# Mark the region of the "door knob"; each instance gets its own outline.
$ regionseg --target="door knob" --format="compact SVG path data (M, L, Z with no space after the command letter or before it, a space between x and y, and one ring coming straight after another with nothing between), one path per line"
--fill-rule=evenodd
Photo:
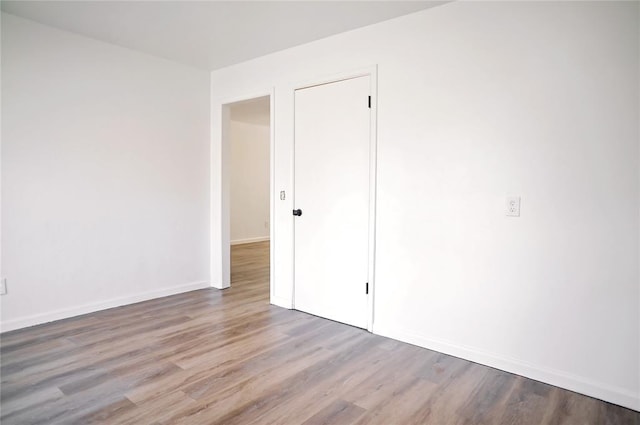
M301 216L302 214L302 210L300 209L294 209L293 211L293 215L296 216Z

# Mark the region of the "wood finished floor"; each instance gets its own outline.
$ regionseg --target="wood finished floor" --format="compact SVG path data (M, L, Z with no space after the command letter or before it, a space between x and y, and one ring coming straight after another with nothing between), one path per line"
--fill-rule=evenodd
M640 413L484 366L367 333L362 330L298 312L268 305L268 243L258 243L232 247L232 288L222 291L207 289L163 298L1 335L1 424L14 424L314 424L576 424L613 425L640 424Z

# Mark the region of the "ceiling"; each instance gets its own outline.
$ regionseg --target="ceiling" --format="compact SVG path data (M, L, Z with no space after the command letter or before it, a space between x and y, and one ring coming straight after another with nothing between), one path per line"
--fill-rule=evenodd
M187 1L9 1L1 0L1 9L5 12L100 40L208 70L217 69L287 48L438 5L444 1Z

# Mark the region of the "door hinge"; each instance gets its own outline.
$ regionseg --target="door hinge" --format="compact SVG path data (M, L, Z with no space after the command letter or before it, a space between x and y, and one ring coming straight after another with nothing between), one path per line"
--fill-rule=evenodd
M367 281L366 286L365 293L368 294L369 292L369 284Z
M368 107L371 108L371 96L368 96Z

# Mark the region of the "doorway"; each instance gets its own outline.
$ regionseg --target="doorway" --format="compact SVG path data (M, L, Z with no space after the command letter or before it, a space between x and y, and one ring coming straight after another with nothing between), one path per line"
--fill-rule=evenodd
M271 188L271 96L263 96L225 104L223 145L225 145L227 188L229 250L230 266L230 286L235 287L234 292L240 291L250 296L269 297L270 290Z

